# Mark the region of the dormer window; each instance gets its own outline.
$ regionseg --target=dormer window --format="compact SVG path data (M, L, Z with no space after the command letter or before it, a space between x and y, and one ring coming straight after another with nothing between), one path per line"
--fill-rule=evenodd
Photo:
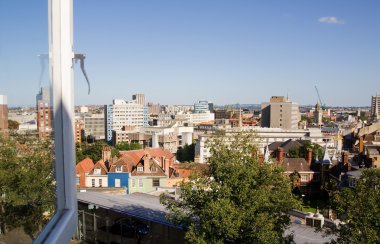
M122 172L122 166L116 166L115 171L116 172Z
M101 169L94 169L94 175L100 175L101 173Z
M138 166L140 167L137 167L137 172L143 172L144 170L142 166Z

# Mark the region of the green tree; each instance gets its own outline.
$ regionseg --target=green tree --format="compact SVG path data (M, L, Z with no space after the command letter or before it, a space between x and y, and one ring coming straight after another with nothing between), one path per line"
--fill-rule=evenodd
M52 167L53 158L52 153L52 146L50 141L37 141L35 137L25 136L5 137L0 134L0 223L1 231L5 233L10 230L17 227L23 227L26 233L32 237L36 236L48 220L48 216L53 213L55 200L54 195L54 177Z
M182 193L178 201L164 195L160 198L169 211L168 217L173 223L182 225L188 229L186 239L191 243L222 243L226 242L245 243L279 243L286 242L282 234L289 223L288 211L299 206L298 202L291 193L291 182L279 166L272 164L259 164L257 159L252 156L257 149L252 144L252 133L239 133L232 137L226 136L221 133L212 137L209 141L211 156L209 160L209 171L204 174L197 174L192 176L190 182L182 183L181 188Z
M95 163L101 159L102 159L102 153L103 147L108 145L103 141L97 141L95 142L90 144L84 143L77 143L76 146L76 162L78 163L87 157L92 159ZM111 153L112 157L119 157L120 155L119 150L116 150L118 149L112 147L111 149L112 149Z
M301 117L301 121L306 121L308 125L309 124L312 124L314 122L314 118L313 117L309 117L305 115L302 115Z
M9 120L8 121L8 129L11 130L17 130L19 129L19 125L20 125L17 121Z
M287 155L288 158L307 158L308 149L312 149L313 155L313 159L316 159L317 154L319 159L321 159L323 156L323 148L319 145L311 142L307 140L308 141L304 141L302 146L300 147L294 147L289 149Z
M115 144L115 149L116 149L120 151L137 150L142 149L142 145L138 143L130 143L126 142L122 142L120 143L116 145Z
M193 143L189 145L187 144L182 148L177 150L177 152L176 157L178 161L183 162L192 162L194 161L195 153L195 143Z
M332 205L338 215L339 219L345 222L345 224L334 230L338 236L337 243L380 243L380 170L374 169L366 169L361 176L356 182L355 188L344 188L333 193L332 200Z

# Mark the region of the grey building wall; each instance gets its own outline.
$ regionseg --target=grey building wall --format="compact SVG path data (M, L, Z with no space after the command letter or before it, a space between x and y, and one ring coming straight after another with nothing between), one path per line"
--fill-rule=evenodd
M263 103L261 107L262 107L262 121L261 123L262 127L278 128L287 129L298 129L298 123L300 119L299 107L297 103L292 102L284 97L280 96L273 96L269 103Z

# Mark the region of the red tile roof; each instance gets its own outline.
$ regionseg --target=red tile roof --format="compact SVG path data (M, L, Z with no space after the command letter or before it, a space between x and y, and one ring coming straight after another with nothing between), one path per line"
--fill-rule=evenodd
M93 160L87 157L88 158L86 158L78 163L76 166L76 172L77 174L84 173L88 173L93 169L94 165Z
M162 157L164 156L165 158L172 159L175 157L169 150L158 148L147 148L145 149L136 150L124 151L120 151L120 153L122 156L127 155L131 157L136 164L140 161L145 154L145 152L148 152L149 155L154 158L157 157Z
M103 160L99 160L94 166L90 173L88 174L92 174L94 173L94 169L101 169L101 175L104 175L108 173L108 170Z

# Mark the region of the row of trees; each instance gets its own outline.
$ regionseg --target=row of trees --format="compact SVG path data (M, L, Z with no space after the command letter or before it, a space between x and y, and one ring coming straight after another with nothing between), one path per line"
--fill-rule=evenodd
M91 144L84 143L80 144L76 144L76 161L77 163L81 161L87 157L91 158L95 163L101 159L102 159L102 151L103 147L107 145L106 142L102 141L97 141ZM119 157L120 155L119 151L136 150L143 148L140 144L136 143L131 143L123 142L119 144L112 148L112 157Z

